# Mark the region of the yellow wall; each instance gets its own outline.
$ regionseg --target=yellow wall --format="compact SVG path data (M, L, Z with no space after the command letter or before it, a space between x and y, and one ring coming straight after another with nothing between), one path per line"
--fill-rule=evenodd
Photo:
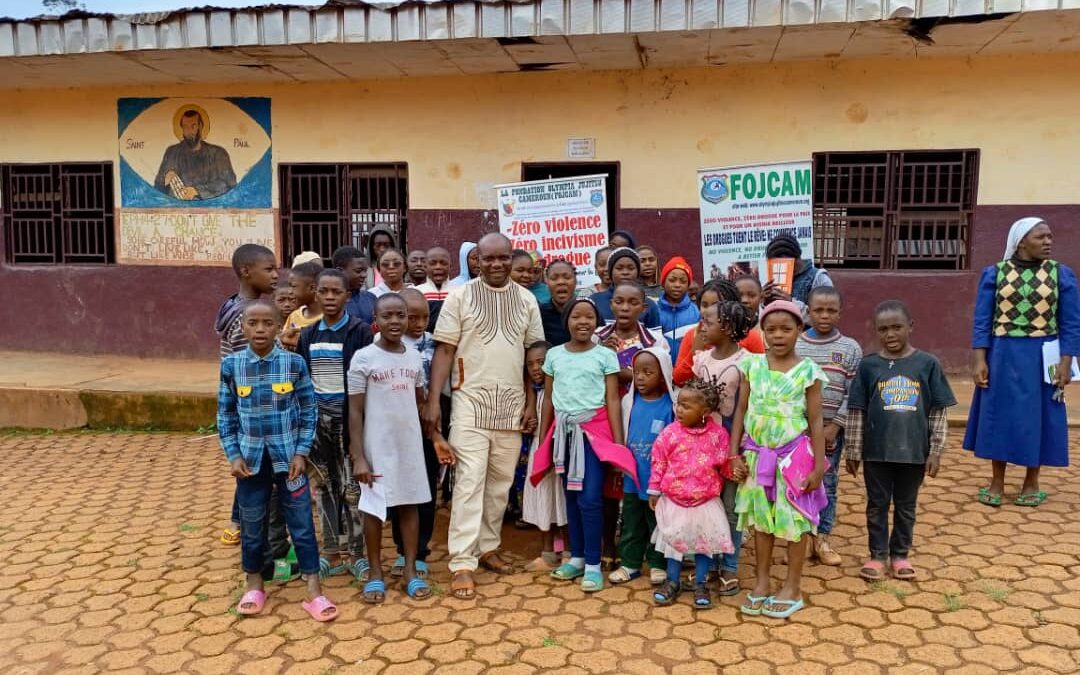
M412 208L492 208L491 184L520 180L520 161L565 161L566 137L596 137L597 159L622 161L622 207L696 207L695 169L699 167L794 159L829 149L981 148L980 204L1075 203L1079 200L1075 168L1080 149L1075 121L1080 110L1080 54L993 58L819 62L661 71L548 73L274 86L229 85L0 92L0 162L117 160L116 98L122 96L272 96L274 162L325 161L406 161L409 165Z

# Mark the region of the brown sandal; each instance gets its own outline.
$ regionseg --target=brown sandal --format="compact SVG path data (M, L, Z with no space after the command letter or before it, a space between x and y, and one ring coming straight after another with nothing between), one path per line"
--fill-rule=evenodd
M475 594L475 583L471 571L467 570L460 570L453 573L451 584L451 592L454 597L458 599L472 599Z
M479 556L479 564L488 570L493 572L498 575L509 575L514 573L513 565L505 561L500 557L497 551L490 551Z

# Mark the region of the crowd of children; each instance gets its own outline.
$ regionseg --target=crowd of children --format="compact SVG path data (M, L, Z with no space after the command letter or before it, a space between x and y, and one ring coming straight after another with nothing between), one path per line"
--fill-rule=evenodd
M853 475L862 467L866 487L869 554L859 573L868 580L917 576L909 559L917 494L924 475L936 476L945 440L945 408L956 404L937 358L910 345L912 318L902 302L885 301L873 313L881 351L864 358L858 343L839 332L843 298L824 271L803 260L796 267L807 279L788 292L751 276L709 281L698 289L692 267L682 256L661 262L652 246L636 246L631 234L617 230L596 256L599 285L578 289L574 264L507 248L508 278L531 293L546 338L522 346L526 397L539 422L522 434L520 466L510 505L516 519L539 532L540 556L526 567L592 592L648 574L658 606L673 603L683 589L682 564L693 563L693 606L705 610L719 596L747 593L740 609L745 614L787 619L806 604L800 583L805 560L841 564L827 537L835 524L839 459ZM256 615L265 604L264 580L304 577L309 592L303 607L319 622L336 618L338 609L321 591L319 578L349 573L361 581L363 601L377 603L388 597L381 552L383 521L391 520L397 556L389 571L412 599L431 596L427 563L439 492L452 490L456 449L449 444L450 386L432 390L431 371L443 303L471 284L482 284L477 245L461 245L458 276L451 278L451 255L440 247L403 254L388 229L370 236L367 252L344 246L333 253L328 268L318 255L306 255L280 275L271 250L244 244L232 256L240 290L223 304L216 323L222 357L218 423L222 445L237 481L232 522L221 541L241 545L247 588L236 611ZM740 551L746 533L753 537L757 567L752 587L739 588ZM770 570L776 538L787 541L787 578L774 590ZM430 403L444 411L437 429L425 425L420 415ZM789 238L780 237L773 247L801 257Z

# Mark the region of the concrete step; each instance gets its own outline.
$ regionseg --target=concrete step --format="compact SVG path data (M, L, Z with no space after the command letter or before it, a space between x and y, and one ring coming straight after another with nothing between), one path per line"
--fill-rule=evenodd
M215 360L138 359L114 355L87 356L50 353L0 351L0 427L65 430L79 428L118 428L186 431L209 427L215 423L219 362ZM951 376L949 380L958 402L948 415L950 427L964 428L974 388L968 376ZM1080 426L1080 388L1079 384L1067 400L1071 428Z
M138 359L112 355L91 356L30 352L0 352L0 427L64 430L78 428L146 428L183 431L209 427L215 423L218 362L162 359Z

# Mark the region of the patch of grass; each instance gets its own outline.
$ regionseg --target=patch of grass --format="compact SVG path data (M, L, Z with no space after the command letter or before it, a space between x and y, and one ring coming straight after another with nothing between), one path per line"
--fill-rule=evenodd
M910 593L909 591L896 586L884 580L871 583L869 588L874 592L880 592L889 594L900 600L904 599Z
M280 628L275 633L287 640L291 639L288 631L284 628Z
M337 666L332 666L325 668L321 671L321 675L334 675L337 671Z
M137 558L131 558L133 559L129 559L126 563L127 566L137 568L139 567L139 562Z
M197 593L196 596L196 600L199 602L204 602L208 600L209 600L209 594L205 593Z
M188 523L184 523L178 526L179 531L187 533L188 532L192 532L197 530L201 526Z
M447 592L445 588L440 585L429 580L429 584L431 591L432 596L438 597L442 597L446 596Z
M231 614L229 615L238 616L239 615L236 607L234 606L230 606L226 611L226 613Z
M197 434L206 435L212 434L216 434L218 430L216 424L210 424L198 427L193 431Z
M542 645L544 647L555 647L562 646L560 642L555 638L549 636L543 640Z
M1010 587L1004 586L1006 587L995 586L991 584L987 584L983 586L982 591L990 598L996 602L1004 604L1011 591Z
M0 429L0 436L7 437L34 436L48 436L53 435L58 432L52 429L35 428L7 427Z
M966 607L966 605L958 594L944 594L945 608L946 612L954 612Z
M1032 613L1033 617L1040 626L1045 626L1049 622L1042 616L1042 612L1039 610L1033 610Z

